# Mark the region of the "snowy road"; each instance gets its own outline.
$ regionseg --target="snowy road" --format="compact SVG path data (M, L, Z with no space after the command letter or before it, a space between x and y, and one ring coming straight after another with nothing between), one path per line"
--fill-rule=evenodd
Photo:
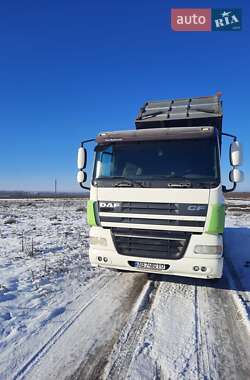
M250 213L242 211L242 201L239 210L234 203L228 212L225 236L225 250L226 258L224 278L216 282L170 276L123 273L105 270L92 271L81 252L83 236L79 236L76 244L76 236L81 221L78 216L70 231L68 226L77 206L74 202L58 212L61 203L43 210L45 219L41 225L48 232L47 243L42 241L43 251L37 239L37 257L28 258L17 259L17 243L15 236L19 236L19 225L15 225L15 235L8 225L3 227L2 234L8 242L9 257L3 244L0 259L0 275L5 276L1 282L4 286L0 293L0 379L33 379L37 380L62 379L74 380L103 379L113 380L120 379L167 379L248 380L250 376L250 263ZM55 270L62 255L67 258L68 270L55 276ZM24 275L32 267L36 267L38 281ZM53 249L50 241L56 232L50 229L55 228L60 239ZM81 273L77 270L80 259L86 263ZM42 255L46 255L46 264L53 272L44 269ZM29 307L29 313L22 312L25 302ZM22 219L15 209L16 218ZM12 253L15 260L9 259ZM66 242L63 237L67 231ZM45 222L49 213L49 222ZM36 207L42 207L39 202Z
M54 379L61 379L71 375L75 368L80 376L83 366L84 370L84 378L93 378L95 372L102 368L105 363L105 357L110 351L115 339L131 309L133 303L140 293L144 284L147 279L145 275L138 274L134 276L129 276L122 274L113 273L89 289L78 302L79 309L73 319L69 321L63 329L45 344L44 349L32 358L14 378L17 379L21 377L36 379L44 378L44 371L49 374L49 378ZM62 361L62 352L64 360ZM79 362L79 368L76 367Z
M249 379L250 367L249 336L241 314L233 297L234 291L229 289L225 279L215 286L196 281L196 286L192 280L171 280L164 278L160 284L151 315L142 336L139 341L128 372L127 378L132 379Z
M143 274L115 274L95 292L92 288L89 302L81 309L78 317L67 331L50 347L50 351L33 363L34 367L25 373L24 379L44 379L44 371L49 379L114 379L249 379L250 364L249 336L242 312L237 304L237 292L230 287L228 279L229 273L218 284L213 285L208 281L191 280L162 276L152 276L148 281Z

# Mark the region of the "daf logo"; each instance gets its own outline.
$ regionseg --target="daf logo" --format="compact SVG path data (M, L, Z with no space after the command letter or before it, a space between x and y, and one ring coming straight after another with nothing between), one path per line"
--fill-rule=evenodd
M120 206L120 203L114 202L100 202L100 207L103 208L115 208Z
M206 208L206 206L198 205L191 205L186 208L190 211L198 211L205 210Z

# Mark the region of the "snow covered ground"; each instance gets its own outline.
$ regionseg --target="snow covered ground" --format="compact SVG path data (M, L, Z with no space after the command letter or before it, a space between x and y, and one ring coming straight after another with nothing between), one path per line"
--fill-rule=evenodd
M0 379L102 379L249 379L250 375L250 223L250 200L228 200L225 237L225 277L216 284L208 281L177 278L170 276L152 276L148 279L146 275L137 273L122 273L91 268L87 258L88 236L84 211L86 206L84 200L0 200Z
M1 378L12 378L18 368L44 344L55 330L63 324L74 312L77 307L76 303L82 292L82 288L89 286L94 279L101 274L99 270L91 269L87 255L88 240L84 209L86 202L77 200L3 200L0 203L0 366Z

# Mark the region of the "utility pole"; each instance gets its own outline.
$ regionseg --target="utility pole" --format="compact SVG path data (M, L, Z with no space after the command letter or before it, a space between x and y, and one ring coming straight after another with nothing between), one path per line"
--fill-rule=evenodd
M57 181L55 178L54 185L54 191L56 195L57 192Z

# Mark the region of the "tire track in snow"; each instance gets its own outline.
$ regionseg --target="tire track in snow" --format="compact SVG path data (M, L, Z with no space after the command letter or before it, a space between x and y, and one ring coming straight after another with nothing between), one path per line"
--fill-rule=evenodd
M197 341L197 378L201 379L236 380L234 379L248 380L250 372L250 357L247 331L243 322L237 317L238 313L233 297L238 296L236 292L230 289L228 274L226 272L224 278L219 281L216 285L205 282L202 287L202 282L196 289L196 299L197 315L196 326L198 340Z
M144 329L159 286L159 281L149 280L146 284L133 310L129 319L123 329L116 344L115 345L113 351L110 356L109 361L100 378L110 380L125 379L129 369L129 366L134 355L139 341Z
M197 378L205 379L203 378L211 379L216 379L216 367L214 349L211 339L211 324L209 318L209 299L207 290L207 286L199 286L195 285L195 338L197 361Z
M197 358L195 336L195 324L194 285L185 284L182 277L166 276L159 276L160 285L156 294L153 306L149 315L147 323L135 351L134 355L130 364L126 378L132 380L136 378L148 380L171 379L178 379L189 378L196 379L197 367Z
M77 312L59 327L56 331L47 341L18 371L14 376L12 380L17 380L22 378L40 361L43 356L47 354L50 349L58 340L77 320L83 313L95 300L103 289L114 282L121 273L113 274L112 278L104 281L100 289L100 285L95 291L94 294L88 301L83 304Z
M197 357L197 368L198 378L200 373L200 368L199 351L199 323L198 306L198 291L196 286L195 288L195 292L194 297L195 297L194 301L194 305L195 311L194 309L195 327L195 341Z
M86 345L85 343L83 358L78 367L72 375L67 377L66 379L74 380L78 379L87 380L96 380L101 378L105 367L110 360L110 356L114 346L118 340L122 330L128 319L130 319L131 313L136 307L143 291L148 280L147 276L145 274L133 273L121 273L122 277L120 279L120 285L119 282L111 298L109 292L101 299L97 300L96 303L107 302L106 298L110 299L112 306L107 315L105 315L105 306L103 304L102 313L97 313L97 317L94 328L90 334L96 336L96 340L92 344L88 344L88 350L86 350ZM121 286L121 283L126 284L126 287ZM89 317L84 314L85 319ZM89 316L93 319L92 315ZM89 310L91 312L91 306Z
M126 374L123 378L131 379L136 378L152 379L163 378L175 380L191 378L195 380L211 379L216 380L249 380L250 368L249 336L243 322L237 318L237 308L234 303L234 296L238 294L231 289L227 282L227 275L216 284L208 280L198 280L183 278L167 278L161 282L154 307L150 316L150 320L143 332L144 336L139 344L133 357ZM143 372L144 367L148 373Z
M237 289L237 293L235 295L236 306L238 310L238 313L244 321L247 328L250 333L250 305L249 290L243 286L241 279L237 271L229 257L225 257L225 272L227 276L228 283L230 284L232 288Z

